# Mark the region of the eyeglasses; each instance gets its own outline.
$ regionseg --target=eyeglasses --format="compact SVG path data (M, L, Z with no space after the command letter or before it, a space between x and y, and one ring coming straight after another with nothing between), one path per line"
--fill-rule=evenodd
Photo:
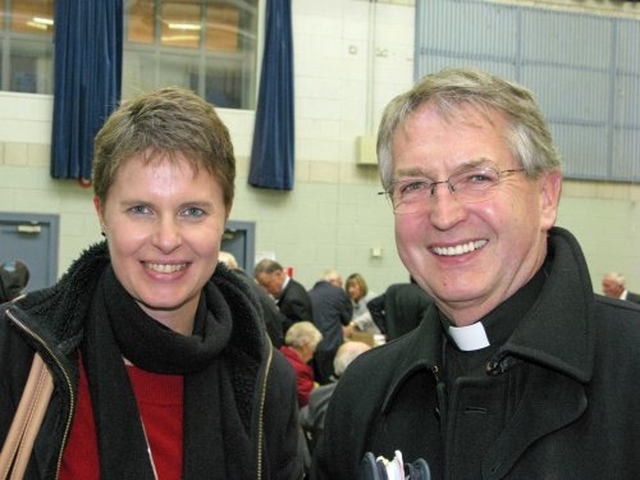
M428 209L430 199L435 196L437 186L441 184L447 184L449 192L460 202L464 204L479 202L489 199L496 192L496 188L502 181L504 177L514 173L523 172L524 168L499 170L486 166L481 166L461 171L452 175L448 179L440 181L432 181L427 178L414 177L400 180L393 183L389 189L378 194L387 195L390 200L395 214L405 214L416 213Z

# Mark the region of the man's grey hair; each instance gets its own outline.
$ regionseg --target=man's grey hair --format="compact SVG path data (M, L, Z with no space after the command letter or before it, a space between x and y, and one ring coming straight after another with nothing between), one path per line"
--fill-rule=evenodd
M611 272L607 274L604 277L611 280L621 287L625 287L626 283L626 280L624 276L617 272Z
M507 128L504 133L505 139L514 157L524 169L527 176L535 178L543 172L561 169L559 155L553 143L551 134L541 112L529 90L517 84L479 70L468 68L450 68L426 76L419 80L412 89L394 98L384 110L378 132L377 145L377 154L381 180L385 191L391 187L393 180L393 168L392 147L394 134L424 104L429 103L445 121L466 121L462 113L462 107L470 106L491 122L492 113L499 111L506 117Z

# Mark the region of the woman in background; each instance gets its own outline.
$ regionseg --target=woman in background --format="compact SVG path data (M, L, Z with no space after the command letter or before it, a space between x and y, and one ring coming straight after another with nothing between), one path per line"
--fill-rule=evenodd
M353 311L351 322L343 328L345 338L349 339L353 337L353 332L362 332L373 335L380 335L380 329L373 320L367 305L367 303L378 295L373 292L369 291L367 283L361 274L357 273L352 273L347 279L345 283L345 287L352 301Z

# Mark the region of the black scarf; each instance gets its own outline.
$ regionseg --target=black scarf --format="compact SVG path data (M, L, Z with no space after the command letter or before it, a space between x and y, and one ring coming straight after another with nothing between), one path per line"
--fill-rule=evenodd
M144 429L123 360L123 356L139 368L158 373L185 375L183 427L183 480L255 477L255 464L246 460L253 457L246 419L234 395L234 377L227 353L229 340L232 334L232 313L224 297L211 281L205 286L196 317L193 335L188 337L174 332L147 316L117 280L112 268L108 267L99 281L86 324L85 341L81 352L88 379L97 432L101 480L121 479L154 480Z

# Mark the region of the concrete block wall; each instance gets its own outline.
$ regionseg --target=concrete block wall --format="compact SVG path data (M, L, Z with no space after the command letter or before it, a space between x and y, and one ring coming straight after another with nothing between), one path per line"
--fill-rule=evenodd
M413 80L413 1L391 0L374 4L361 0L295 0L293 4L295 53L296 173L294 190L287 193L248 187L247 180L254 116L250 111L221 110L220 115L230 129L238 162L237 192L231 220L256 222L256 252L273 252L284 265L293 267L296 278L310 288L326 267L337 267L345 277L352 272L362 272L373 291L382 292L388 284L407 280L408 276L396 255L392 213L383 197L376 195L380 188L376 166L356 165L356 141L358 137L373 134L383 107L393 96L409 87ZM51 214L60 215L60 241L59 264L61 274L82 249L101 238L92 203L92 192L73 181L52 180L49 176L49 155L52 103L51 96L0 92L0 211ZM635 250L638 240L640 187L631 185L598 184L587 182L566 182L558 223L574 231L585 248L595 290L599 291L600 278L608 270L619 270L627 277L630 288L640 291L640 256ZM373 248L381 248L382 257L372 256Z

